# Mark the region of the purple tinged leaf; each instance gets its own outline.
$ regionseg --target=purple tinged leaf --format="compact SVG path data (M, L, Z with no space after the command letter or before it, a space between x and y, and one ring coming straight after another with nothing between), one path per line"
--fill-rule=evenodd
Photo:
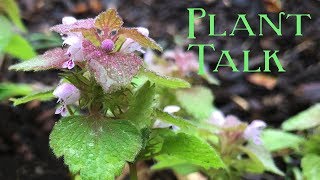
M147 36L144 35L142 31L142 33L136 28L121 28L120 30L119 28L118 34L121 36L125 36L123 37L129 38L138 43L143 47L145 48L149 48L157 50L162 51L162 48L152 39Z
M34 71L39 71L51 69L58 69L62 68L63 64L69 60L69 58L66 52L66 50L60 48L56 48L46 52L42 55L36 57L27 61L22 62L12 66L10 66L9 70Z
M118 14L118 12L114 9L110 9L106 11L101 13L95 18L95 22L94 23L95 27L103 31L104 33L104 38L108 37L110 32L114 30L118 30L122 27L123 23L122 19Z
M140 67L142 63L142 61L140 57L133 54L129 54L113 53L115 54L105 55L89 60L89 69L94 75L97 82L101 85L105 92L109 93L119 89L120 88L129 84L134 76L137 74Z
M86 19L77 20L77 21L73 23L69 23L56 25L50 28L51 31L54 31L61 34L66 34L72 32L76 29L90 29L94 27L94 19L90 18Z

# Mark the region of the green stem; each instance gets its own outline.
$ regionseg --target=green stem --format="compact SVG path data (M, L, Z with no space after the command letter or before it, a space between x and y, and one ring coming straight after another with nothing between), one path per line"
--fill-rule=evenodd
M130 175L130 180L138 180L137 174L136 163L129 163Z
M67 105L67 107L66 105L67 109L71 116L75 115L74 114L74 113L71 108L71 107Z

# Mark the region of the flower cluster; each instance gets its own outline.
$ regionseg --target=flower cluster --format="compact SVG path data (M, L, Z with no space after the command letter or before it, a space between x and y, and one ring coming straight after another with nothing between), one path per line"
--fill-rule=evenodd
M234 141L243 138L246 140L251 141L256 144L260 145L262 142L260 137L263 129L266 127L266 123L261 120L256 120L252 121L248 126L246 123L240 121L237 117L233 115L229 115L225 116L224 115L221 111L214 111L211 116L208 122L220 128L219 134L224 136L228 136L227 138L231 139Z
M168 50L164 52L163 56L160 58L156 58L154 53L151 51L147 51L145 55L144 60L148 67L150 69L161 74L171 76L185 77L190 75L192 73L196 73L198 70L199 65L198 63L198 59L195 53L191 52L184 52L181 48L177 48L173 50Z
M145 28L140 27L136 28L126 28L122 26L123 22L115 9L110 9L100 14L95 18L79 19L72 17L64 17L61 24L53 26L51 30L61 34L63 41L63 48L57 48L50 50L30 61L12 66L11 69L22 70L31 70L36 71L52 69L59 69L67 71L72 70L76 67L82 71L83 75L88 71L89 76L94 78L97 83L102 87L105 93L112 93L130 84L132 79L138 72L143 62L141 58L133 52L145 52L144 48L148 48L162 51L160 46L155 41L148 37L150 32ZM54 95L59 98L59 102L63 105L55 112L65 115L67 111L66 105L71 104L70 99L75 100L80 98L80 91L76 88L76 84L62 84L55 90Z

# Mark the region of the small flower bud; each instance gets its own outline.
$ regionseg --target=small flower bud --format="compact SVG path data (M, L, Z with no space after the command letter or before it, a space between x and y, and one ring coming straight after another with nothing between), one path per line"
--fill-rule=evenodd
M110 39L106 39L102 42L101 47L108 52L111 52L113 50L114 46L114 42Z

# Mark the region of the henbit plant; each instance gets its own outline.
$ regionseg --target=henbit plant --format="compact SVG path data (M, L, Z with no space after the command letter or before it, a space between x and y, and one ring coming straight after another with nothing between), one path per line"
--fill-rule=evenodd
M188 121L158 109L159 98L158 91L163 88L189 88L191 84L181 79L161 76L145 68L142 60L135 52L144 52L143 48L149 48L162 51L161 47L153 40L148 37L149 31L144 28L124 28L122 20L115 9L110 9L94 18L78 20L72 17L65 17L60 25L54 26L50 29L63 35L64 43L68 48L58 48L48 51L42 55L30 60L11 66L11 70L38 71L52 69L59 69L64 71L60 74L62 78L60 85L53 91L44 92L16 100L16 104L24 103L34 99L49 98L53 96L58 98L59 106L55 113L65 116L56 123L50 136L50 146L57 157L63 157L70 170L74 175L79 174L82 179L112 179L121 173L122 169L126 163L130 163L130 179L137 179L135 163L140 160L155 158L161 163L161 159L170 159L172 164L190 163L208 170L214 168L224 168L224 164L215 150L195 133L195 126ZM179 131L174 131L164 128L154 128L154 123L157 119L179 127Z
M236 117L232 115L225 116L213 106L214 97L211 90L201 85L199 77L193 75L197 72L198 64L196 55L191 52L183 52L179 47L174 50L165 51L162 57L157 56L151 51L147 51L145 58L146 65L151 69L161 74L168 75L184 79L194 85L190 88L186 89L170 89L163 87L158 91L160 100L159 107L170 114L176 114L183 117L197 127L193 133L205 140L218 151L225 165L226 170L206 169L191 163L188 160L176 163L172 163L171 159L166 157L156 158L159 162L152 167L154 169L172 168L177 174L186 175L193 172L201 171L210 177L216 179L233 179L242 177L249 173L256 173L260 174L264 171L268 171L281 175L285 175L276 166L273 160L270 152L262 142L260 136L267 124L260 120L254 120L249 124L242 122ZM154 126L161 127L170 127L175 131L180 129L172 124L165 123L157 120ZM207 74L202 77L210 83L218 82L211 76Z

